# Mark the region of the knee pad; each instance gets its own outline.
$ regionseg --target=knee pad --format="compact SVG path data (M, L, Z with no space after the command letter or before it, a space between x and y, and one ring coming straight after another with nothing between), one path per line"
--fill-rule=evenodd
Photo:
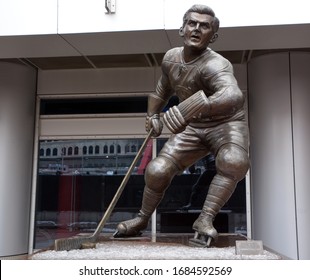
M219 150L216 157L216 164L217 172L222 175L230 178L238 182L244 178L248 170L250 165L249 163L249 159L247 151L235 144L230 143L222 146Z
M154 191L164 191L169 185L174 176L178 173L178 169L174 163L168 159L164 157L158 156L158 157L152 160L148 165L146 169L145 176L145 182L148 187Z

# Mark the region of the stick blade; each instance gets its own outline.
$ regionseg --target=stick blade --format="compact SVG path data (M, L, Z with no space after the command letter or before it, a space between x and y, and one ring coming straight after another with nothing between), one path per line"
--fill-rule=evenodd
M95 238L91 236L85 237L79 237L75 236L75 237L66 238L56 239L55 242L54 250L57 251L66 251L78 249L81 249L83 243L91 243L95 242Z

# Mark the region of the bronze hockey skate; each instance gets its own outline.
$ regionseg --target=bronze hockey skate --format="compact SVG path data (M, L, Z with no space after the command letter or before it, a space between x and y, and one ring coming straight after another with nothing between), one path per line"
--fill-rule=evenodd
M193 225L193 230L194 228L195 232L194 238L189 239L189 245L195 247L210 247L212 240L217 241L218 236L218 232L217 231L213 226L213 218L211 215L205 214L207 215L200 215Z

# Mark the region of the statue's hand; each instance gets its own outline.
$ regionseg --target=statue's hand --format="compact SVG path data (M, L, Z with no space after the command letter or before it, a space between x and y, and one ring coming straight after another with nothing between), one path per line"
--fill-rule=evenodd
M167 127L172 133L176 134L181 132L185 130L187 123L181 113L178 107L176 106L172 106L164 115L164 122Z
M146 131L149 132L153 127L153 131L152 135L153 137L157 137L160 136L161 133L163 128L163 124L161 120L160 119L159 114L154 114L154 115L146 117Z

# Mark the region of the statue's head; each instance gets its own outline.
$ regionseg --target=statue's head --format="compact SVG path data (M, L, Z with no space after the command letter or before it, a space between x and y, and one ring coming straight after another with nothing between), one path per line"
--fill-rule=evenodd
M207 47L209 43L213 43L217 39L218 35L217 32L219 28L219 19L215 15L214 11L209 7L204 5L200 5L196 4L186 11L183 17L183 24L179 31L180 36L183 37L185 45L192 46L193 48L198 47L196 48L202 49Z
M209 7L205 5L195 4L186 11L183 17L183 23L182 27L184 28L185 25L188 19L189 14L193 12L196 13L209 15L209 16L213 17L212 26L213 32L215 33L218 31L220 23L219 19L216 17L214 11Z

